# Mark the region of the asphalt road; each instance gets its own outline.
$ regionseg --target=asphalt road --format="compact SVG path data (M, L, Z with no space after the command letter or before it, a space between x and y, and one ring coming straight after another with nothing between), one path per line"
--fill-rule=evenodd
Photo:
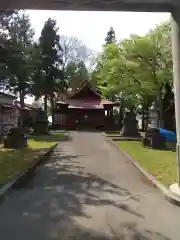
M103 240L180 240L180 208L173 205L166 200L164 198L159 191L148 184L148 183L120 152L107 142L102 134L94 132L72 132L72 138L65 142L61 142L53 153L51 157L45 164L38 167L36 174L32 180L22 188L12 192L8 198L0 206L0 239L5 240L64 240L68 239Z

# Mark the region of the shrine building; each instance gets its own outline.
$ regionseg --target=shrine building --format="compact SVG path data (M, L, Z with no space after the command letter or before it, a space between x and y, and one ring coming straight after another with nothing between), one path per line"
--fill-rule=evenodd
M62 99L56 103L54 119L54 127L58 129L60 128L69 127L76 128L74 127L83 128L81 127L90 128L96 128L96 129L104 127L110 123L112 119L112 110L115 103L105 99L98 93L96 89L93 88L90 82L86 81L77 91L72 94L66 94L62 95Z

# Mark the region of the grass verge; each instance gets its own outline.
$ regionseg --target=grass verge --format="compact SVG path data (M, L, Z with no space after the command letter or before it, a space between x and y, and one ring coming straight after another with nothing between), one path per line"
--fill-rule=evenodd
M19 172L25 171L30 165L36 163L34 162L38 160L38 156L40 156L44 154L48 151L48 149L55 145L64 135L61 133L62 134L57 134L49 136L32 136L28 141L28 148L22 149L10 149L0 148L0 184L5 184L14 179Z
M123 150L128 154L136 161L147 171L155 177L159 181L163 184L167 186L175 182L177 182L177 172L176 157L176 153L174 152L169 151L165 150L155 150L148 148L143 147L143 146L140 142L136 141L118 141L119 147Z
M109 136L120 136L120 131L118 132L106 132L106 135Z

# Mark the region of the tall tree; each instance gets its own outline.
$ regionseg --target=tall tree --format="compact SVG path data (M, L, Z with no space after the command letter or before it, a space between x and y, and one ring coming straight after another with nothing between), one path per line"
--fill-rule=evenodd
M65 74L68 84L69 88L71 88L74 92L84 81L88 80L88 71L86 67L86 66L83 61L79 61L81 62L72 62L68 63L68 64L65 70Z
M150 34L143 37L139 37L133 38L131 44L132 48L129 52L129 56L131 60L135 63L139 65L140 69L140 73L142 77L144 74L144 77L142 78L141 85L143 85L143 88L149 90L154 93L159 110L159 117L160 127L164 127L163 118L163 111L162 104L163 94L162 90L164 85L172 79L172 72L169 72L169 62L166 62L166 54L163 54L163 48L165 48L165 44L164 46L159 45L159 38L152 34Z
M87 67L85 66L90 65L93 54L91 50L81 41L77 38L72 36L60 36L60 41L62 49L63 57L63 62L64 80L67 86L74 89L78 86L84 81L88 79Z
M108 30L107 35L105 39L105 44L109 44L117 42L116 41L116 37L115 32L113 28L114 27L110 27L109 32Z
M124 57L121 53L119 46L115 43L111 43L113 44L109 44L104 47L104 50L99 59L98 65L97 66L96 73L97 81L100 86L101 90L106 98L110 99L110 100L114 101L116 97L115 95L118 94L124 90L125 79L123 73L124 75Z
M163 77L164 81L162 88L163 90L163 94L161 106L162 107L162 111L163 124L166 129L173 130L175 129L174 114L175 116L174 109L174 101L173 86L172 65L172 61L171 40L171 28L169 20L159 24L159 25L149 33L155 39L160 50L159 53L159 63L161 66L161 76Z
M73 62L78 62L82 61L83 62L87 62L89 58L92 54L92 51L81 41L76 37L70 36L65 36L61 35L60 38L60 43L62 48L63 58L63 62L64 68L68 63Z
M156 101L159 109L160 122L160 126L163 127L163 100L167 102L167 98L164 98L164 94L162 91L163 87L166 86L166 92L172 90L171 86L172 80L172 60L170 42L170 27L168 22L165 22L154 29L144 36L139 36L133 35L128 39L120 42L120 44L112 43L106 44L100 57L98 67L95 74L97 81L104 93L108 96L112 94L116 99L120 92L128 104L134 102L139 102L143 105L147 112L153 101ZM172 96L171 91L169 96Z
M8 67L10 74L10 80L9 84L11 89L12 90L19 95L21 107L24 107L24 99L25 95L29 92L29 88L31 81L31 70L32 70L30 62L31 62L31 49L33 40L34 32L32 28L30 23L29 16L24 12L18 12L13 18L8 27L8 29L9 43L11 47L8 53Z
M9 11L1 10L0 13L0 89L4 91L5 90L7 90L8 86L8 79L9 75L8 66L8 54L11 48L11 46L9 36L9 30L10 22L13 21L13 17L17 14L17 11L12 11L14 10Z
M33 63L34 68L32 72L32 80L31 91L31 95L35 96L36 101L37 100L44 95L44 88L45 76L45 72L42 65L42 59L41 50L39 42L35 42L33 45L32 51L32 55Z
M60 43L60 37L58 33L58 29L56 25L56 21L52 19L49 18L45 23L40 36L39 43L40 55L41 69L37 69L40 70L41 76L42 77L40 83L38 81L38 90L39 88L39 83L41 87L41 95L44 95L44 101L45 111L47 114L47 104L48 98L50 99L52 112L52 121L54 124L54 98L55 92L59 90L62 87L63 83L63 75L62 66L63 62L62 55L62 49Z

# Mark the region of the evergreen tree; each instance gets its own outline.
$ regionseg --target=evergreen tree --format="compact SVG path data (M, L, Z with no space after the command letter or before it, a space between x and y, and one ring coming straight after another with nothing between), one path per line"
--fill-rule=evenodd
M105 39L105 45L113 43L117 42L116 41L115 31L114 31L113 27L110 27L109 32L108 30L107 35Z
M64 74L67 81L68 86L74 90L78 88L83 83L88 80L89 76L88 75L88 71L86 67L86 66L83 61L79 61L81 62L72 62L68 63L68 64L65 70Z
M32 45L34 34L34 32L31 26L29 16L25 14L25 12L16 12L10 17L4 22L4 29L7 29L6 33L8 37L6 42L4 50L4 55L6 52L6 70L8 81L8 88L19 95L20 99L20 103L22 108L24 107L24 101L25 95L29 93L29 89L31 82L31 74L32 70L31 63L31 53Z
M56 25L56 21L49 18L45 23L40 36L39 43L35 47L36 49L34 54L35 58L36 71L34 75L34 79L33 90L37 97L44 96L44 109L47 114L47 104L48 98L51 103L52 117L52 122L54 122L54 99L56 92L62 87L63 89L63 79L64 79L63 75L62 66L63 62L62 57L62 49L60 43L60 37L58 33L58 29ZM40 63L37 65L38 61Z

